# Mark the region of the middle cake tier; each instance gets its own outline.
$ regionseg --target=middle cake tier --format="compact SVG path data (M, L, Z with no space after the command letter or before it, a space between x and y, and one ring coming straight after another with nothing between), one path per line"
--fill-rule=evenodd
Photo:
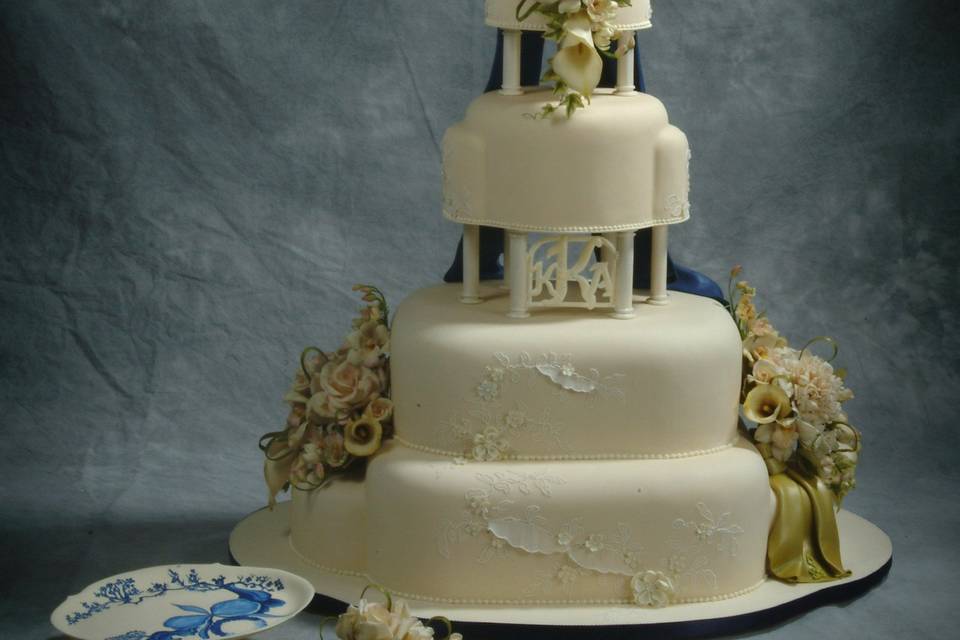
M672 292L669 306L638 305L634 319L614 320L604 313L570 309L540 310L529 319L508 319L508 293L494 288L487 289L484 302L475 306L459 303L459 286L443 285L415 291L398 309L391 333L393 392L398 440L407 446L432 453L478 460L494 460L675 458L702 454L730 447L736 438L742 350L739 332L723 307L714 300Z

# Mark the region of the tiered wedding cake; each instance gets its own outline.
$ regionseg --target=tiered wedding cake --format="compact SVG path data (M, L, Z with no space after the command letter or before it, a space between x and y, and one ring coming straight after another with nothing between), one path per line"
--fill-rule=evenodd
M688 219L688 142L656 98L634 90L633 55L620 55L617 88L595 90L589 101L551 113L558 98L549 89L520 87L521 32L552 30L551 16L520 0L486 0L487 24L504 29L503 89L480 96L444 139L444 215L464 226L463 283L420 290L402 303L396 314L389 343L394 437L369 461L363 481L343 478L314 491L293 491L290 544L304 562L332 572L362 576L394 593L418 600L466 604L623 603L650 606L723 599L748 592L764 581L768 535L776 506L764 460L737 429L742 363L741 334L722 305L711 299L667 291L667 228ZM634 0L630 6L575 0L586 25L569 25L553 65L569 90L580 76L597 74L594 44L607 28L628 51L634 30L650 26L648 0ZM505 281L479 284L480 226L506 231ZM633 283L634 259L650 260L651 290L637 291ZM634 234L651 228L651 256L634 256ZM565 1L547 4L562 12ZM576 43L589 35L590 47Z

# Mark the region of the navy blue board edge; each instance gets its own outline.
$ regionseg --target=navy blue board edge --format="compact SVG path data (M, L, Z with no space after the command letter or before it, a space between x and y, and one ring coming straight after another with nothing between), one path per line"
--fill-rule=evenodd
M880 569L859 579L829 587L785 604L755 612L723 618L683 622L587 627L503 624L454 621L454 630L471 639L482 640L510 638L522 638L526 640L544 640L562 638L575 638L579 640L657 640L713 638L776 627L819 607L833 605L842 605L860 597L883 582L889 573L893 560L892 556ZM306 611L311 613L329 615L333 612L343 612L349 603L317 593ZM228 547L230 564L239 565Z
M668 254L668 289L715 299L721 302L725 302L721 287L706 275L673 262ZM504 229L490 227L481 227L480 240L480 280L501 280L504 276L500 258L504 251ZM545 44L541 32L523 32L521 40L521 85L526 86L540 85L541 69ZM634 278L634 287L638 289L649 289L651 229L637 231L635 239ZM502 84L503 46L503 32L498 29L495 55L485 92L497 91ZM462 282L462 240L461 236L453 262L443 278L448 283ZM610 88L616 86L616 61L605 57L600 86ZM634 49L635 65L634 83L638 91L646 92L639 45Z

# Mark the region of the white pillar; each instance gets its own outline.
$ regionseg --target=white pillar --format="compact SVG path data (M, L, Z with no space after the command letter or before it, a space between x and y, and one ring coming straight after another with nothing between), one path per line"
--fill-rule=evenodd
M529 316L528 308L530 289L528 270L527 239L527 233L509 231L508 236L510 259L510 307L509 318L524 318Z
M463 225L463 247L462 256L463 288L461 302L467 304L475 304L480 302L479 293L479 272L480 250L479 246L480 230L479 225Z
M635 61L634 52L631 50L624 53L617 61L617 85L615 93L622 95L630 95L636 93L635 80ZM626 38L634 34L623 33L621 37Z
M650 295L647 300L648 304L663 305L668 304L667 283L668 230L666 225L652 227L650 283Z
M626 319L634 317L633 298L633 290L634 242L635 230L616 233L617 265L614 286L614 318Z
M510 244L507 230L504 230L504 242L503 265L503 277L502 288L509 289L511 280L510 277L511 264L510 253Z
M503 84L500 92L504 95L522 95L521 76L521 38L522 32L518 30L504 30L503 35Z

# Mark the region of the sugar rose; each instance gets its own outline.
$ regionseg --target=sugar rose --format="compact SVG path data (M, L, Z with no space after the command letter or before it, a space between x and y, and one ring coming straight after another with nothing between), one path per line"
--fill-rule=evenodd
M353 364L345 361L337 363L331 362L324 366L319 375L319 385L325 395L325 401L333 411L349 411L355 408L365 406L374 399L379 396L383 389L383 380L381 375L366 367Z
M392 416L393 412L393 403L390 399L383 397L379 397L372 401L368 406L365 412L366 415L382 423L388 422Z

